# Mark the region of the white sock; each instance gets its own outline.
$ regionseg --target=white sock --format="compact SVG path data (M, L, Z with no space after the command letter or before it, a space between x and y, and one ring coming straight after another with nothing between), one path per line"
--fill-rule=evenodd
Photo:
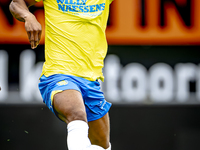
M87 123L83 121L79 120L75 120L77 121L73 121L69 123L67 127L68 131L68 135L67 139L68 149L71 150L82 150L86 148L91 146L91 143L88 137L88 128L89 128Z
M87 123L83 121L79 120L77 120L69 123L67 127L68 131L68 135L67 139L68 149L71 150L111 150L111 143L109 147L110 148L105 149L99 146L95 145L91 145L91 143L88 137L88 130L89 128Z

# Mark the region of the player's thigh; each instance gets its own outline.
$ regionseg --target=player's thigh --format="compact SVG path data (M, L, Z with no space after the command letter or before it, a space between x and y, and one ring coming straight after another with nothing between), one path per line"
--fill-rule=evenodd
M68 123L75 120L82 120L87 122L86 113L84 104L81 93L79 91L75 90L65 90L63 91L58 93L54 95L53 100L53 106L56 113L59 118L67 123Z
M108 113L101 118L97 120L89 122L88 125L89 123L89 137L91 141L91 143L97 145L101 146L106 149L107 148L109 147L110 135L110 124L109 117Z

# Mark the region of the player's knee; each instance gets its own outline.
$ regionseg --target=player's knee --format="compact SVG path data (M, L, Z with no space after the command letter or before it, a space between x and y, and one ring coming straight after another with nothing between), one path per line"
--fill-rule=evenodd
M81 120L87 122L86 112L81 110L75 110L71 111L71 112L66 114L65 116L66 116L68 122L69 122L77 120Z

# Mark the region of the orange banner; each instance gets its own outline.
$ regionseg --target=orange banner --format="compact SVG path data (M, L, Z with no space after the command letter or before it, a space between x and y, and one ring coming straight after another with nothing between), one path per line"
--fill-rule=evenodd
M110 23L106 31L108 43L112 45L200 45L200 0L142 0L114 0L111 6L110 19ZM28 44L28 39L24 28L24 24L14 19L13 25L10 24L2 7L0 2L0 44ZM43 29L41 44L44 44L44 13L43 9L37 9L33 12L37 18L42 25ZM189 14L189 25L186 25L184 18L188 16ZM41 8L41 2L35 6ZM181 13L187 8L188 13ZM163 26L161 20L162 16L164 21ZM144 25L140 24L143 18Z

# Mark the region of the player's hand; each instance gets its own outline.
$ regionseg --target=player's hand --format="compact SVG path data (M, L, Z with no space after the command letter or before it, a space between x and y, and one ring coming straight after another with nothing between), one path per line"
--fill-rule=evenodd
M40 41L42 32L42 28L41 25L37 20L34 15L30 14L32 15L27 16L25 20L25 28L28 35L28 38L31 45L31 48L34 49L37 47Z

